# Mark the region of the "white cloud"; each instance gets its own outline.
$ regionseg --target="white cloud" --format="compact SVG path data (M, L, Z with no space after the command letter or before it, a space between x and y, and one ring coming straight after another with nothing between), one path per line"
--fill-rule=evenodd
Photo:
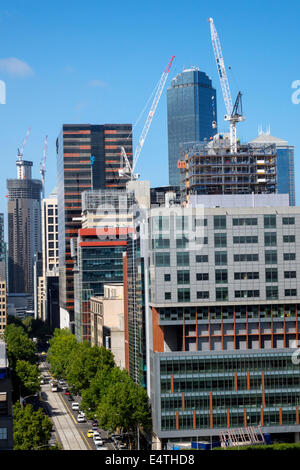
M0 72L2 72L10 75L16 77L23 77L32 76L34 73L31 67L25 62L17 58L11 57L12 58L8 58L0 59Z
M95 87L103 87L107 86L107 83L103 81L98 79L93 79L95 80L90 80L88 84L90 85L88 86Z

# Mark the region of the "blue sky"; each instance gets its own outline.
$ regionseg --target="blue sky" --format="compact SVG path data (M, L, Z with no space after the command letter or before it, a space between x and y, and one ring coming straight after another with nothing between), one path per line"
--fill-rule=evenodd
M100 0L47 2L2 0L0 8L0 79L5 81L7 89L7 103L0 106L0 152L2 167L0 182L0 211L6 211L6 178L16 178L15 164L17 148L21 146L28 127L31 131L23 157L34 162L33 177L39 177L39 164L42 156L45 135L48 135L46 194L56 185L56 165L55 142L62 123L134 123L138 117L172 55L176 55L169 77L154 118L137 167L142 179L150 179L152 186L168 184L168 162L166 94L171 78L188 66L197 66L211 77L217 90L218 122L220 131L227 131L227 125L223 120L225 110L210 38L208 17L213 17L221 40L225 64L231 67L229 77L233 99L240 88L243 93L243 105L246 121L238 126L238 135L243 141L256 137L259 125L271 127L271 134L285 139L295 146L296 194L298 202L297 179L299 172L300 139L299 130L300 106L292 103L292 82L300 79L299 53L300 35L299 22L300 2L293 0L284 3L278 0L224 1L216 0L209 5L199 0L165 0L139 1L133 0L108 2ZM146 115L134 133L134 148L137 143Z

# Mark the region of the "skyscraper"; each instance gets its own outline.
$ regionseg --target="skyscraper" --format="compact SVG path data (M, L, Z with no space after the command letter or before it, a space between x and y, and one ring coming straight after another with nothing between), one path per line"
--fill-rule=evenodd
M289 200L290 206L295 206L295 189L294 166L294 147L289 145L287 141L270 135L270 131L266 132L259 132L258 136L249 143L260 146L267 145L275 144L277 149L277 192L280 193L289 194Z
M74 286L73 269L74 261L71 256L70 243L71 238L76 237L81 225L80 221L81 213L81 193L86 190L111 188L118 189L125 188L126 180L119 177L118 171L120 167L121 152L120 147L124 147L130 162L132 162L132 124L106 124L102 125L80 124L64 124L57 140L58 193L59 250L60 313L63 326L74 322Z
M179 186L180 177L177 165L180 158L180 144L187 142L192 142L201 141L205 139L209 140L217 131L217 120L216 91L212 86L212 81L205 73L196 68L190 68L177 75L171 82L171 86L167 91L168 138L169 181L169 185Z
M34 258L37 253L41 251L41 210L40 201L42 185L40 180L32 179L31 174L31 168L33 163L29 161L17 160L18 179L7 179L8 199L8 255L9 293L22 293L33 294L34 287L33 282L33 272Z

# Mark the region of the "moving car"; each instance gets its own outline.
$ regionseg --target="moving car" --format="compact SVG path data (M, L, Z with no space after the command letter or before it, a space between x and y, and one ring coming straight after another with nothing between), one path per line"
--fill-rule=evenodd
M102 446L103 444L103 442L101 438L99 437L94 438L96 437L93 438L93 439L95 446Z
M79 403L77 402L73 402L72 405L72 410L79 410Z
M86 422L86 420L84 416L78 415L77 420L78 423L82 423Z
M66 390L64 394L66 395L70 395L70 391L68 390Z
M88 430L87 432L87 436L88 438L92 438L94 435L94 431L92 430Z
M103 446L99 445L96 445L96 450L103 450L104 451L109 450L108 447Z

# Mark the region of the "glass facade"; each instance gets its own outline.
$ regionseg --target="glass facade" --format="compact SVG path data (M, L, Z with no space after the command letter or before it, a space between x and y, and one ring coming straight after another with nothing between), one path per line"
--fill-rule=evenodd
M178 162L180 159L180 144L187 142L191 142L200 141L204 139L208 140L217 133L216 90L212 87L212 83L208 76L204 73L196 69L185 70L174 78L171 83L171 87L167 91L168 134L169 170L169 185L180 187L180 174L178 168Z
M121 189L125 188L126 181L119 178L118 171L120 167L121 151L120 147L124 146L130 162L132 162L132 124L107 124L101 125L79 124L64 124L56 143L57 151L58 197L59 248L60 307L68 311L71 325L74 321L74 279L73 270L74 262L71 255L71 239L76 237L81 226L80 222L76 221L81 215L82 210L81 203L81 193L91 189Z
M190 430L191 434L202 429L214 429L231 427L262 426L275 426L279 427L299 425L300 384L299 365L292 363L292 355L290 351L275 351L268 353L262 352L238 354L218 355L209 354L197 355L165 355L159 359L161 416L160 425L161 432Z

